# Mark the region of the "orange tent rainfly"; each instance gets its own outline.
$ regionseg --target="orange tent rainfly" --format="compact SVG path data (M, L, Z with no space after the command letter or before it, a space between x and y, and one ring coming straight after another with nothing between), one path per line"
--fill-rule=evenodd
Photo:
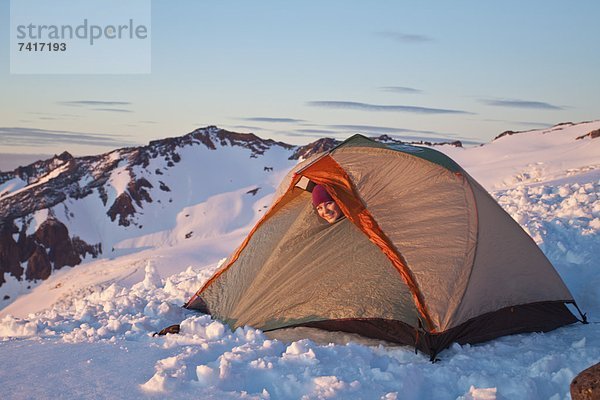
M550 330L578 321L565 304L575 304L573 297L553 267L535 243L474 179L448 157L432 149L398 144L385 145L356 134L331 151L297 165L281 184L276 201L222 268L185 304L187 308L209 313L234 328L249 325L266 331L300 326L357 333L366 336L414 346L433 357L452 343L475 343L514 333ZM313 210L310 191L315 184L323 185L338 204L346 217L330 225L318 217Z

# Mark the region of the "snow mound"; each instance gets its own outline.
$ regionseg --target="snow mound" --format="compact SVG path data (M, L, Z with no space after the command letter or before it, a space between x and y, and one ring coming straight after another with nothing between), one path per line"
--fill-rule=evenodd
M533 238L555 267L573 294L580 307L600 316L600 276L597 272L600 255L600 179L585 183L567 183L560 185L519 186L513 189L502 190L494 193L497 201L525 230Z

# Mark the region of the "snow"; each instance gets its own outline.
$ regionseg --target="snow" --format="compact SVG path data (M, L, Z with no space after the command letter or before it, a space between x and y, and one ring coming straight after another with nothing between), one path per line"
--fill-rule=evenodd
M2 398L95 398L318 399L342 398L347 399L569 399L569 384L575 375L600 360L600 276L597 263L600 258L600 139L574 139L600 126L599 121L507 136L482 147L466 149L442 148L490 191L502 207L528 232L552 262L592 324L574 324L551 332L514 335L475 345L453 345L439 355L441 361L434 364L414 349L346 334L298 328L266 334L249 326L232 331L219 321L181 307L241 242L272 198L277 182L291 165L283 150L264 155L270 159L251 159L240 149L222 148L200 160L182 152L182 162L158 176L138 170L157 188L161 179L174 187L145 208L138 221L144 228L135 235L113 224L100 225L95 232L82 226L84 219L98 225L106 211L99 199L65 204L80 235L113 243L116 249L103 258L54 272L50 278L25 290L12 276L0 290L0 302L6 292L13 298L0 304L0 359L7 368L1 368ZM219 165L219 157L236 159L235 167L202 171L202 165ZM180 335L153 336L154 331L181 322ZM273 175L264 175L263 165L276 166ZM146 171L164 167L156 159ZM197 171L196 180L182 171ZM256 196L246 193L260 186Z
M28 183L19 177L14 178L9 180L1 184L0 185L0 198L5 197L3 196L9 197L8 195L18 191L23 188L27 186Z
M49 215L48 209L40 209L42 210L35 211L32 216L31 220L28 225L26 232L27 235L31 235L35 233L37 229L41 226L42 223L46 221ZM21 226L18 226L19 230L21 229Z
M600 120L572 125L560 125L547 129L508 135L495 140L491 143L478 147L466 148L458 148L450 146L437 146L436 149L445 153L455 160L482 184L488 191L512 187L524 184L528 185L572 176L591 171L599 172L600 166L600 141L589 138L576 139L596 129L600 129Z

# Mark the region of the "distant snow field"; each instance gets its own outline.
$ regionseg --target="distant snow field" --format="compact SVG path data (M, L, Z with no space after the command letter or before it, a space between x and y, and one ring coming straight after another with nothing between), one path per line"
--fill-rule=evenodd
M441 361L434 364L412 348L367 340L343 333L311 333L312 340L302 338L306 331L294 330L271 336L250 327L233 330L208 316L180 308L244 238L271 199L277 181L262 182L260 197L249 196L247 191L253 187L245 179L238 190L228 189L222 195L215 192L195 203L179 199L181 213L173 215L173 221L154 222L161 230L114 244L131 250L59 271L28 289L6 273L6 284L0 288L0 307L5 292L12 297L0 312L0 397L8 399L27 398L68 398L293 399L569 399L569 384L576 374L600 360L600 174L600 139L574 139L600 126L600 121L508 136L481 147L466 149L442 148L490 191L502 207L524 228L547 255L592 323L585 325L579 323L550 332L508 336L477 345L453 345L439 355ZM181 323L181 334L153 338L152 333L174 323ZM223 201L233 210L232 219L221 218ZM280 162L276 172L280 178L289 164ZM189 240L180 240L190 230L199 233Z

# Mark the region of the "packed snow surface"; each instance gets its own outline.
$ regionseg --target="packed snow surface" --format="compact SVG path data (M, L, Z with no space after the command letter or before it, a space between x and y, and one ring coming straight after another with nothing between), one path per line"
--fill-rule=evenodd
M27 290L8 276L4 290L19 298L0 310L0 397L8 399L27 398L58 398L305 399L569 399L569 383L578 372L600 361L600 277L597 266L600 259L600 140L574 138L599 127L600 123L568 126L550 133L530 132L504 137L481 148L445 150L490 190L501 206L524 228L547 255L592 323L585 325L579 323L547 333L513 335L476 345L454 345L439 355L441 361L432 365L428 357L405 346L396 346L351 335L296 328L269 336L249 326L234 331L209 316L182 309L181 305L211 276L221 262L243 239L260 215L264 202L270 199L276 183L264 184L260 197L248 198L248 183L205 196L195 204L182 200L180 211L170 221L154 222L162 229L115 243L132 251L58 271L47 280ZM155 337L153 333L176 322L181 324L181 334ZM191 230L199 233L189 240L177 240ZM579 161L569 151L577 147L580 153ZM234 218L223 217L229 208Z

